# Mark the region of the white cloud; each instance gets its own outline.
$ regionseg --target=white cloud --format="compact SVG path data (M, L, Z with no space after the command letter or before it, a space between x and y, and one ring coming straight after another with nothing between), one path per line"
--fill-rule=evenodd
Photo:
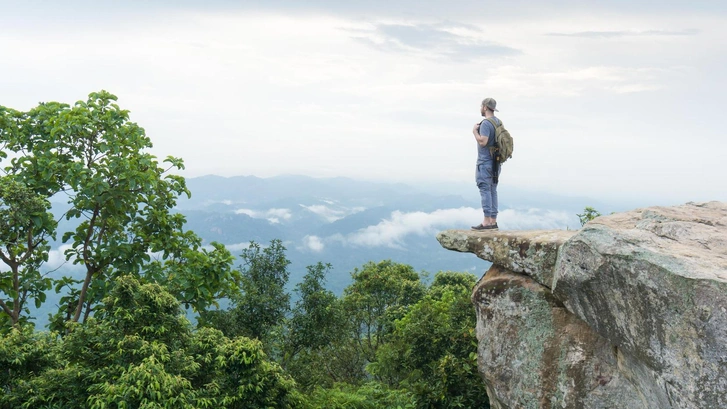
M346 216L346 211L342 209L334 209L324 205L312 205L308 206L300 204L300 206L324 218L329 222L333 222L342 218Z
M613 31L586 31L570 33L548 33L547 35L555 36L572 37L595 38L614 38L640 36L687 36L699 34L699 30L695 29L683 29L681 30L635 30Z
M412 234L421 235L432 234L437 227L452 226L459 226L460 228L478 218L479 211L472 208L461 208L457 209L449 209L437 210L431 213L419 212L404 213L399 211L392 212L391 217L375 225L360 230L348 236L347 240L350 244L372 247L381 246L398 247L406 236Z
M498 226L505 230L541 230L562 229L571 228L569 229L579 228L578 220L576 216L565 211L551 210L547 210L535 208L529 209L506 209L500 212L498 216Z
M230 206L234 204L235 203L231 200L227 199L221 200L216 200L208 199L204 201L205 206L206 205L222 204ZM244 203L244 201L240 202L237 202L239 206L239 203Z
M496 87L510 90L511 97L515 95L532 97L536 96L563 97L573 98L582 96L586 93L597 91L621 94L654 91L663 87L663 80L670 71L680 70L680 67L648 68L637 68L626 66L613 65L615 66L591 66L579 68L567 66L551 70L546 70L538 67L502 66L493 69L488 82Z
M239 252L245 249L248 249L250 244L249 242L240 242L242 243L226 244L225 246L227 250L234 253L235 252Z
M377 22L371 31L363 29L352 30L351 38L357 39L378 49L387 52L419 53L430 58L446 58L454 60L467 60L489 56L494 57L506 55L519 54L518 50L489 41L486 33L477 27L454 24L424 24L416 22Z
M266 214L270 216L278 217L286 220L291 218L292 215L290 210L289 209L285 209L273 208L274 209L269 209Z
M72 248L72 245L64 244L56 249L50 250L48 260L43 267L43 271L50 271L63 268L62 269L69 272L74 273L85 271L85 268L80 264L73 265L74 257L67 261L65 255L65 251Z
M445 229L468 229L482 220L482 210L463 206L462 208L442 209L430 213L422 212L392 212L391 217L371 226L359 230L346 236L338 235L328 237L327 240L343 242L350 245L368 247L376 247L380 246L398 248L402 246L406 237L410 235L435 235L437 231ZM532 209L506 209L500 212L498 219L498 225L503 230L565 229L574 227L578 220L564 211L545 210L534 208Z
M315 252L320 252L325 248L325 244L323 242L320 237L313 235L308 235L303 238L304 248L309 249Z
M268 220L270 223L277 224L281 222L281 220L287 220L291 219L292 215L291 211L289 209L277 208L273 208L266 210L261 211L250 209L241 208L235 211L236 214L245 214L253 218L264 219Z
M312 205L308 206L300 204L300 206L324 218L330 223L343 218L349 215L365 210L367 208L363 207L343 208L344 207L334 208L329 206L321 205ZM334 205L333 202L323 200L330 205Z

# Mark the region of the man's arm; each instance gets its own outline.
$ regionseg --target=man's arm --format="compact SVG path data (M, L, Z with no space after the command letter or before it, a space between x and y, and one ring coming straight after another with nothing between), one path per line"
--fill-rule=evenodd
M473 130L473 134L479 146L486 146L489 138L486 136L481 136L479 132L480 124L480 123L474 125Z

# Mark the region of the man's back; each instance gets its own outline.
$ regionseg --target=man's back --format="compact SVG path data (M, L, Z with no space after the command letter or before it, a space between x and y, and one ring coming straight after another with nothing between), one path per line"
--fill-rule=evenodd
M493 161L493 157L489 149L494 146L495 142L495 127L487 119L483 119L480 125L479 132L481 136L488 138L487 145L485 146L478 145L478 155L477 164L486 163L490 163ZM501 121L497 118L493 116L492 118L494 119L496 123L501 124Z

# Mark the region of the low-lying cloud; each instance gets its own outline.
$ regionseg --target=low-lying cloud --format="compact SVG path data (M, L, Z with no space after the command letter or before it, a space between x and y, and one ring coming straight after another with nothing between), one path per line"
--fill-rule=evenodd
M423 212L392 212L390 218L383 220L378 224L369 226L347 235L338 235L327 237L325 241L338 241L347 245L367 247L386 247L399 248L403 246L406 238L411 235L423 236L427 235L434 236L439 230L448 229L466 229L481 222L483 217L481 209L466 207L461 208L441 209L429 213ZM561 229L571 228L578 224L576 217L564 211L546 210L533 208L531 209L506 209L500 212L498 219L498 225L503 230L520 230Z
M279 223L283 220L288 220L292 217L292 213L289 209L279 208L273 208L266 210L261 211L257 210L249 209L242 208L235 211L236 214L245 214L253 218L265 219L274 224Z
M363 211L365 207L344 208L342 207L337 208L331 207L336 203L329 201L323 201L331 206L321 205L312 205L308 206L300 204L300 206L324 218L327 222L332 223L349 215Z
M579 227L577 217L564 211L552 210L547 210L535 208L528 209L504 209L498 216L498 226L505 230L536 230L567 229L573 229Z
M325 245L320 237L314 235L310 235L303 238L303 245L305 249L311 250L315 252L321 252L325 247Z
M457 209L441 209L430 213L420 212L412 212L406 213L398 211L392 212L391 217L382 221L378 224L361 229L349 235L346 240L349 244L370 247L382 246L393 247L399 247L406 237L413 234L421 236L434 233L439 228L451 227L462 228L468 223L478 219L478 209L461 207Z
M300 206L324 218L330 223L345 217L346 213L343 209L334 209L324 205L312 205L308 206L300 204Z

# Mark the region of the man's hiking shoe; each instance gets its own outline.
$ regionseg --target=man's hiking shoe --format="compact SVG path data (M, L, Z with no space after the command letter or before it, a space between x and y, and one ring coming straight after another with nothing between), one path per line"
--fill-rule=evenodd
M489 225L485 225L481 224L476 226L472 226L471 229L474 230L478 231L485 230L498 230L498 227L496 223L495 224Z

